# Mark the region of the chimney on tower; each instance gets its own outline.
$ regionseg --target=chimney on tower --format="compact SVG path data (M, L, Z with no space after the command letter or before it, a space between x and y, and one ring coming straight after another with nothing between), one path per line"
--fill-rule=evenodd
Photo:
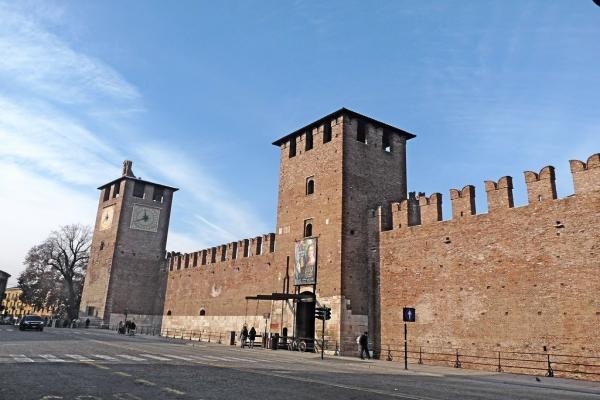
M135 178L135 175L133 174L132 167L133 162L129 160L125 160L123 163L122 177L123 176L131 177Z

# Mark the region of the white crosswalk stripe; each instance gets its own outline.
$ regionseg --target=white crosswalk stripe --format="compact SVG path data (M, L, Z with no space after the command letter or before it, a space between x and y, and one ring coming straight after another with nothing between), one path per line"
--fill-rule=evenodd
M193 361L193 359L189 357L186 357L174 355L165 355L163 356L168 357L181 360L188 361Z
M123 354L119 354L115 356L123 358L133 361L146 361L146 359L134 356Z
M139 354L140 356L152 359L163 361L172 361L170 360L172 359L163 357L150 354Z
M75 354L65 354L66 357L69 357L81 362L92 362L95 361L91 359L81 355Z
M50 354L40 354L39 356L51 362L65 362L67 361Z
M35 362L32 359L24 355L16 355L10 354L11 357L17 362Z
M234 361L239 361L251 363L256 363L257 361L251 359L247 359L235 357L228 356L223 358Z
M226 358L214 356L206 355L205 355L201 357L203 357L215 360L222 361L230 361L232 360L227 360Z
M97 358L108 361L117 361L117 359L113 357L105 355L95 354L91 355L96 358Z

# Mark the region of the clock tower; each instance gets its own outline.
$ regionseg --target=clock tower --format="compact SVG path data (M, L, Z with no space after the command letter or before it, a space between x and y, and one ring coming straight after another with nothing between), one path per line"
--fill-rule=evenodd
M139 325L160 325L164 295L165 275L163 271L165 264L165 252L173 193L179 189L136 178L132 172L132 161L124 161L122 176L98 188L101 191L91 249L80 307L80 318L97 319L104 323L113 325L124 319L126 314Z

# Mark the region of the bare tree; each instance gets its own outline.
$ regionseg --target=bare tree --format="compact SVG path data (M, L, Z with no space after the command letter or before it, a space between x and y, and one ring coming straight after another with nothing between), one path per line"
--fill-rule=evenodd
M64 311L70 320L77 318L85 271L88 261L91 242L91 231L89 227L77 224L61 226L57 231L53 231L44 242L31 248L25 258L26 270L19 276L19 286L23 291L22 300L41 308L51 308L57 311Z

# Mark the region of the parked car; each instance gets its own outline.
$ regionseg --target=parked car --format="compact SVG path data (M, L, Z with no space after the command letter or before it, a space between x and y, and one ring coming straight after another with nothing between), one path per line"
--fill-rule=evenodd
M20 323L19 324L19 330L23 331L29 329L34 329L36 330L43 331L44 327L44 323L43 319L39 316L35 315L26 315L28 316L23 317Z

